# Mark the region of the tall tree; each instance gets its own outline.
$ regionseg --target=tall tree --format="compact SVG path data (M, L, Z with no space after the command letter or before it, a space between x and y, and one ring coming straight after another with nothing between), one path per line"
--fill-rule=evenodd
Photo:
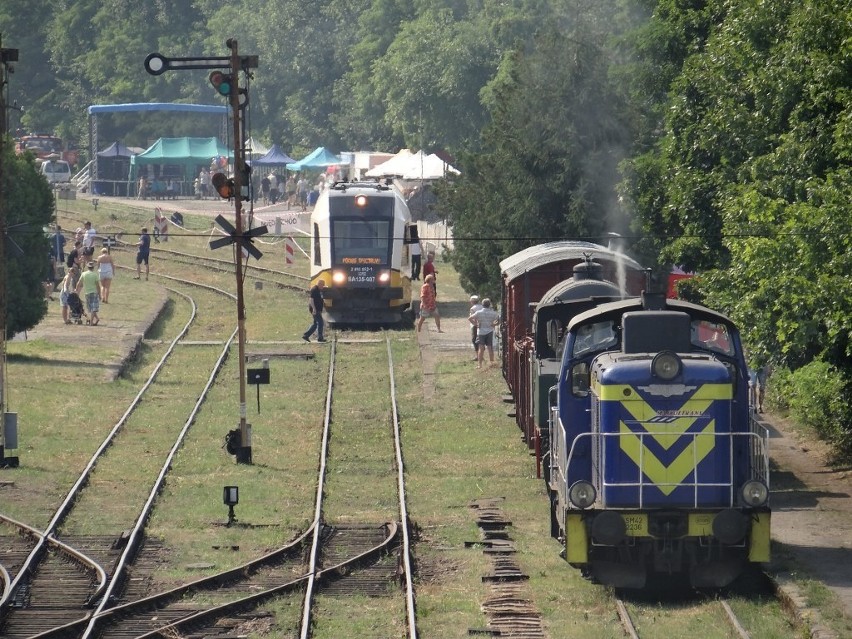
M457 247L451 256L465 285L493 296L499 291L499 274L492 266L507 256L536 243L556 239L589 239L601 242L608 232L625 233L629 223L617 197L618 165L630 148L630 132L626 124L626 107L609 79L610 55L605 31L591 29L586 21L567 32L553 27L543 28L529 51L519 51L502 69L493 91L492 122L484 131L481 154L462 156L462 174L445 193Z
M49 242L41 229L53 219L54 211L53 194L47 182L39 172L31 155L16 156L8 139L0 141L0 151L3 155L3 171L0 175L0 186L5 198L7 237L0 240L6 242L6 289L7 309L6 324L7 338L37 325L47 312L43 284L48 272L49 260Z

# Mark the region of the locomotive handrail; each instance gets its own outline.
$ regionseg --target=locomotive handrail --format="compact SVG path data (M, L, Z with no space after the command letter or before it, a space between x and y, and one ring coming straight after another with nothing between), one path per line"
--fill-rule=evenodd
M568 455L564 477L568 476L578 443L589 438L592 448L592 465L600 459L599 470L594 471L594 476L603 478L598 493L602 506L606 508L606 488L638 488L639 494L638 505L624 506L625 510L643 509L646 488L661 486L679 488L688 487L693 489L693 508L699 508L699 490L709 488L727 488L729 492L728 507L735 506L737 486L734 485L734 438L748 438L753 477L762 480L769 490L769 479L768 430L761 426L765 432L705 433L685 433L677 437L692 437L693 470L698 465L696 440L700 438L728 439L729 467L728 481L717 482L698 481L670 483L652 482L646 479L644 454L645 450L644 440L646 437L671 436L671 432L659 431L647 431L643 433L581 433L574 438ZM637 467L638 481L606 481L607 459L600 451L605 438L621 438L631 437L640 439L639 454L639 463ZM694 470L690 474L694 475Z

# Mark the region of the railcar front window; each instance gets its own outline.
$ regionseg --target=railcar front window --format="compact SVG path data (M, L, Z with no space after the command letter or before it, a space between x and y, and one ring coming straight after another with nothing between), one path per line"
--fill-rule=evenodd
M383 220L337 220L333 222L334 228L333 234L335 255L374 257L384 257L388 254L390 222Z

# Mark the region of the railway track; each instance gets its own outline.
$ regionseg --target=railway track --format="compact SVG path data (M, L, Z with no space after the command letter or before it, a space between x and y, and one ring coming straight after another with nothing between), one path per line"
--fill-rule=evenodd
M303 639L310 637L314 626L325 623L324 615L331 608L348 611L342 613L357 625L357 615L364 612L338 596L351 593L366 594L386 593L398 577L403 585L404 619L382 620L377 627L398 624L410 639L417 637L410 544L411 540L405 490L399 419L390 337L386 335L387 374L369 380L370 392L365 392L363 370L359 363L367 354L361 351L377 348L374 343L346 344L346 355L338 360L338 350L343 342L336 336L332 343L325 408L325 414L314 522L326 522L342 539L359 529L369 536L377 521L352 524L351 518L378 519L392 513L400 522L400 552L398 560L350 575L319 596L320 589L339 571L326 567L337 559L331 544L321 544L320 527L316 528L309 561L311 576L307 582L299 637ZM375 482L351 481L370 495L353 493L347 482L329 481L332 476L339 477L344 470L348 476L375 475ZM390 395L375 399L375 393L386 382ZM345 542L345 555L356 551L354 540ZM321 598L334 598L334 605L328 605ZM395 503L381 498L393 493ZM382 473L381 467L394 469L392 473ZM388 630L388 636L398 636L396 631ZM382 506L373 509L378 498ZM374 552L368 548L361 555ZM332 448L332 438L338 443Z
M630 639L641 639L661 636L659 630L654 630L655 617L662 609L669 610L673 618L683 619L682 627L689 627L693 619L702 619L708 627L703 636L735 637L737 639L751 639L752 635L733 609L726 595L718 594L712 597L707 594L691 593L690 597L675 597L671 600L655 602L651 605L644 601L644 595L631 600L618 594L613 597L618 618L626 636ZM711 620L719 620L718 625ZM644 631L645 626L650 630Z
M73 515L86 488L90 486L99 466L103 464L109 450L118 444L120 435L124 446L131 435L125 433L126 425L173 356L177 345L196 320L196 306L192 297L171 288L175 295L183 296L192 307L188 320L168 347L122 416L109 432L79 475L65 498L55 511L45 529L40 531L6 518L5 523L36 539L27 555L15 569L0 601L0 633L7 638L42 636L61 636L84 637L91 636L92 628L88 627L81 632L77 628L67 633L55 630L68 624L89 621L119 597L128 570L144 538L144 527L176 453L185 438L202 402L223 364L236 331L228 339L183 427L174 439L170 449L165 448L160 469L150 486L150 490L133 521L119 529L129 531L123 536L117 535L86 540L86 553L56 539L60 530ZM234 297L229 293L219 290L219 294ZM75 543L85 543L77 538Z
M340 386L341 380L334 381L338 340L333 340L329 366L329 378L317 486L315 516L310 528L297 542L310 549L303 558L305 571L287 580L281 576L269 577L252 594L241 596L247 588L234 573L251 573L255 568L246 566L141 602L135 602L103 612L98 619L105 629L100 636L104 639L170 637L189 634L213 637L223 634L233 636L231 629L243 619L255 615L258 607L276 598L302 595L302 619L298 630L300 637L310 637L315 624L323 622L315 610L318 596L335 598L338 603L354 595L374 598L392 596L403 582L406 615L398 624L405 625L407 637L416 637L414 603L410 556L410 533L407 526L393 521L385 523L328 521L324 515L328 486L326 479L329 468L339 463L329 446L332 435L332 406L337 414L347 411L333 400L335 385ZM392 423L392 445L385 438L384 445L392 449L396 468L391 481L402 496L398 498L397 509L401 521L407 522L398 416L396 408L390 340L386 341L389 371ZM184 603L189 592L203 587L216 586L225 602L202 609L193 609ZM150 628L152 617L157 627L146 631L145 624ZM106 618L125 618L114 623ZM354 425L348 420L344 427ZM126 618L133 612L133 619Z

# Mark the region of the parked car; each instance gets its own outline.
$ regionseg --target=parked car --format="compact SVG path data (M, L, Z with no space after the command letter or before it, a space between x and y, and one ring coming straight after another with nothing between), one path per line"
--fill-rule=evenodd
M49 184L62 184L71 182L71 168L68 162L63 160L45 160L42 164L41 170Z

